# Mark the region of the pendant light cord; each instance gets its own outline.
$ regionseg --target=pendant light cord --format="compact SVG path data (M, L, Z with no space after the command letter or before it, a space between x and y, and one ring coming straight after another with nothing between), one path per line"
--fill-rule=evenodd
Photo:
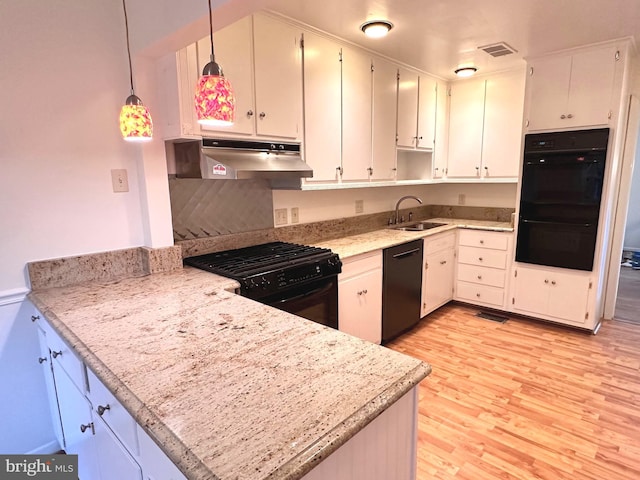
M213 40L212 8L211 4L211 0L208 0L209 16L210 37L211 51L211 59L210 57L211 62L215 62L215 58Z
M126 39L127 47L128 59L130 78L131 94L134 94L133 80L132 71L132 66L130 46L129 36L128 21L127 12L126 7L125 0L123 0L123 6L125 22Z

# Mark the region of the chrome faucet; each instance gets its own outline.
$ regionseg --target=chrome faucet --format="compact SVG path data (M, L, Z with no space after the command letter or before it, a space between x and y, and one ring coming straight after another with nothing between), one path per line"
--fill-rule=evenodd
M421 199L415 196L409 195L408 196L404 196L399 199L396 204L395 209L395 215L393 223L396 224L400 223L399 209L401 202L402 202L407 199L412 199L416 200L419 204L423 203Z

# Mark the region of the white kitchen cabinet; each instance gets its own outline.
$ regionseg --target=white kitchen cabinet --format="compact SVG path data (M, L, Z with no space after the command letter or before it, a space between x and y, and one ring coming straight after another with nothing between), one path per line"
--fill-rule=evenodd
M528 108L527 112L528 130L559 129L600 125L608 125L614 107L613 100L614 83L617 65L621 63L618 46L609 44L584 50L545 57L532 60L528 63Z
M313 170L313 177L305 182L332 182L338 180L342 162L341 153L341 46L332 40L311 32L304 32L303 64L304 68L304 110L305 114L304 133L304 153L306 163L310 165Z
M512 232L498 232L462 229L459 233L458 242L457 272L456 277L455 299L465 302L497 309L505 309L505 302L508 283L507 276L511 263L513 236Z
M233 87L236 100L236 116L234 125L227 127L214 127L200 126L204 136L213 136L212 132L226 134L230 133L271 138L301 139L302 129L302 74L300 44L301 31L288 24L264 15L257 14L244 18L216 32L214 38L216 60ZM206 37L197 42L199 72L210 60L210 38Z
M449 102L448 87L446 83L442 81L438 81L436 87L436 114L435 137L434 149L432 161L433 172L432 177L436 179L445 177L447 173L448 159L448 134L449 128L448 121Z
M373 87L372 136L373 146L370 179L374 181L379 180L394 180L396 172L396 132L397 110L397 66L383 59L373 58Z
M410 148L433 149L434 145L436 112L436 82L433 78L399 67L398 80L398 114L397 137L397 146L403 148Z
M134 459L131 454L123 445L106 424L102 418L98 417L94 417L95 445L100 473L102 480L118 479L137 480L142 480L142 470L140 466Z
M455 263L455 248L456 232L446 232L424 238L422 288L421 318L453 299Z
M589 302L593 284L590 272L573 271L548 267L541 267L520 264L514 269L513 280L512 301L511 305L512 311L572 325L590 328L595 325L594 315L589 313Z
M342 271L338 278L338 314L339 330L377 344L381 344L382 326L382 254L381 250L376 251L344 259Z
M342 80L341 84L342 120L342 129L341 176L343 181L365 181L369 179L372 160L372 66L371 56L353 48L342 47Z
M64 439L55 387L50 351L46 342L45 331L41 328L37 328L38 334L40 350L40 357L37 359L44 371L45 384L47 393L47 398L55 436L61 448L64 446ZM40 317L37 315L31 317L33 321L37 321Z
M502 179L506 178L515 179L518 175L521 152L522 123L525 87L524 71L518 70L498 74L488 77L454 82L451 88L449 127L448 178Z
M144 467L144 480L187 480L186 478L170 460L166 455L143 429L137 424L137 438L139 439L140 453L140 462Z

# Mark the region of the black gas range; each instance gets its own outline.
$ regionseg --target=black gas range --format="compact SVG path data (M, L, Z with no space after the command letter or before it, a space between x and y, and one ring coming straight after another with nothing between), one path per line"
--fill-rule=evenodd
M259 245L207 254L183 259L185 264L223 276L237 280L240 284L240 295L334 328L338 328L337 299L337 276L341 271L342 263L337 255L328 249L283 242L273 242Z

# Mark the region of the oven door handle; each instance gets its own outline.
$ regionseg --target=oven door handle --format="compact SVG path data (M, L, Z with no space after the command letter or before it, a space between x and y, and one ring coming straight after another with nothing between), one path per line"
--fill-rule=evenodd
M277 301L275 305L270 305L272 306L285 304L305 298L314 295L328 291L332 288L333 282L328 282L327 284L309 291L292 297L288 297Z
M541 221L535 220L521 219L522 223L538 224L545 225L550 225L567 226L565 225L580 227L588 228L593 225L590 223L573 223L563 222Z

